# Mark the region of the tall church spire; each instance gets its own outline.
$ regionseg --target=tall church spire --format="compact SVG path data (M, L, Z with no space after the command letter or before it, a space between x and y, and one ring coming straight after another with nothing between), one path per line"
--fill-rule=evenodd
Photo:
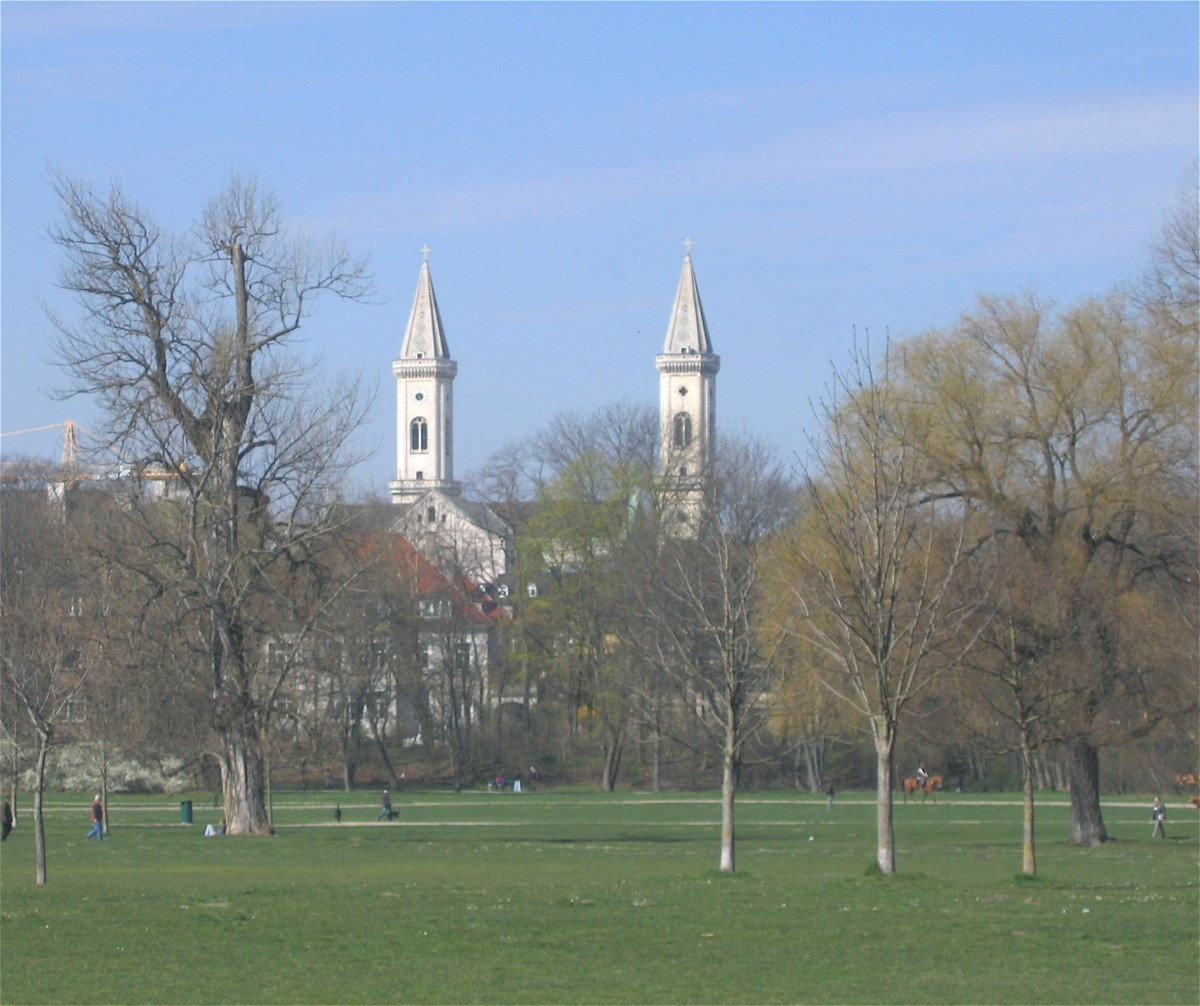
M662 353L667 354L702 353L711 354L712 348L689 251L686 256Z
M711 478L716 429L715 378L720 366L720 358L713 352L692 263L689 242L662 352L655 359L660 376L660 468L669 509L677 521L694 526L701 514Z
M425 358L450 360L450 356L434 291L427 259L422 265L415 297L410 313L400 354L401 359L412 360Z
M393 362L393 372L397 382L397 474L389 489L395 503L410 502L428 489L437 488L456 496L461 488L453 479L452 384L457 372L457 363L450 357L427 260L423 263L399 358Z

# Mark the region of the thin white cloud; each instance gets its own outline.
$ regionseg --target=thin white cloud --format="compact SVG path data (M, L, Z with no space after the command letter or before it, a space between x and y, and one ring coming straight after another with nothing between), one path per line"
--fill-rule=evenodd
M1181 164L1197 144L1197 96L1189 89L1119 92L1097 90L1037 100L1013 100L915 110L798 128L754 146L731 151L723 144L698 145L686 150L645 152L644 159L607 166L452 185L416 186L341 204L335 210L343 225L371 232L394 228L399 220L421 232L569 218L587 212L645 201L681 200L700 197L750 202L776 200L780 187L810 186L812 198L851 187L905 185L908 195L948 196L947 186L958 192L993 193L1009 189L1026 172L1066 165L1069 171L1087 175L1107 160L1181 151Z

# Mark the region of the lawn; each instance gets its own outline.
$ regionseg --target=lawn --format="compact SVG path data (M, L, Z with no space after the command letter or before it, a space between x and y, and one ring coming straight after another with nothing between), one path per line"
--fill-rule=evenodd
M1194 810L1172 801L1167 841L1150 840L1149 799L1105 803L1105 820L1116 841L1089 851L1065 845L1069 810L1063 796L1049 795L1039 803L1039 879L1019 879L1021 811L1016 798L944 794L937 804L896 805L897 876L873 876L874 807L870 793L841 793L831 813L822 799L794 793L745 793L738 801L738 873L718 873L719 802L716 794L637 794L545 789L533 794L409 792L398 794L401 823L375 823L375 794L275 794L275 838L202 838L203 825L220 817L209 796L195 795L194 825L181 825L179 797L115 796L110 805L112 832L102 845L85 841L88 796L53 796L48 802L49 885L37 889L28 817L0 850L0 999L5 1003L774 1003L1195 1003L1200 1000L1199 826ZM333 822L334 801L342 803L343 821Z

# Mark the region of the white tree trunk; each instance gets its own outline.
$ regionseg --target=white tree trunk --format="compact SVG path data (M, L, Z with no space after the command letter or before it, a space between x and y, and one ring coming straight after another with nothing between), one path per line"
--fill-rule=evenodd
M877 862L882 875L893 875L896 868L894 837L892 784L893 780L893 755L895 740L894 725L885 725L877 729L875 736L877 760Z
M734 816L736 788L736 760L733 731L727 733L723 761L720 872L731 873L735 872L735 821Z
M1035 835L1034 828L1034 807L1035 779L1032 748L1027 733L1023 733L1021 746L1024 800L1023 831L1023 875L1032 878L1036 876Z

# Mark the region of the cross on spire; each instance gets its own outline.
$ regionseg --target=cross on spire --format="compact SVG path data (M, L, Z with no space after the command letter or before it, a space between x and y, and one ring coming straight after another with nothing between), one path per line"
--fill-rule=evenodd
M693 243L692 239L688 238L683 241L685 248L685 252L689 257Z
M428 256L431 248L426 244L420 249L426 262L428 261Z

